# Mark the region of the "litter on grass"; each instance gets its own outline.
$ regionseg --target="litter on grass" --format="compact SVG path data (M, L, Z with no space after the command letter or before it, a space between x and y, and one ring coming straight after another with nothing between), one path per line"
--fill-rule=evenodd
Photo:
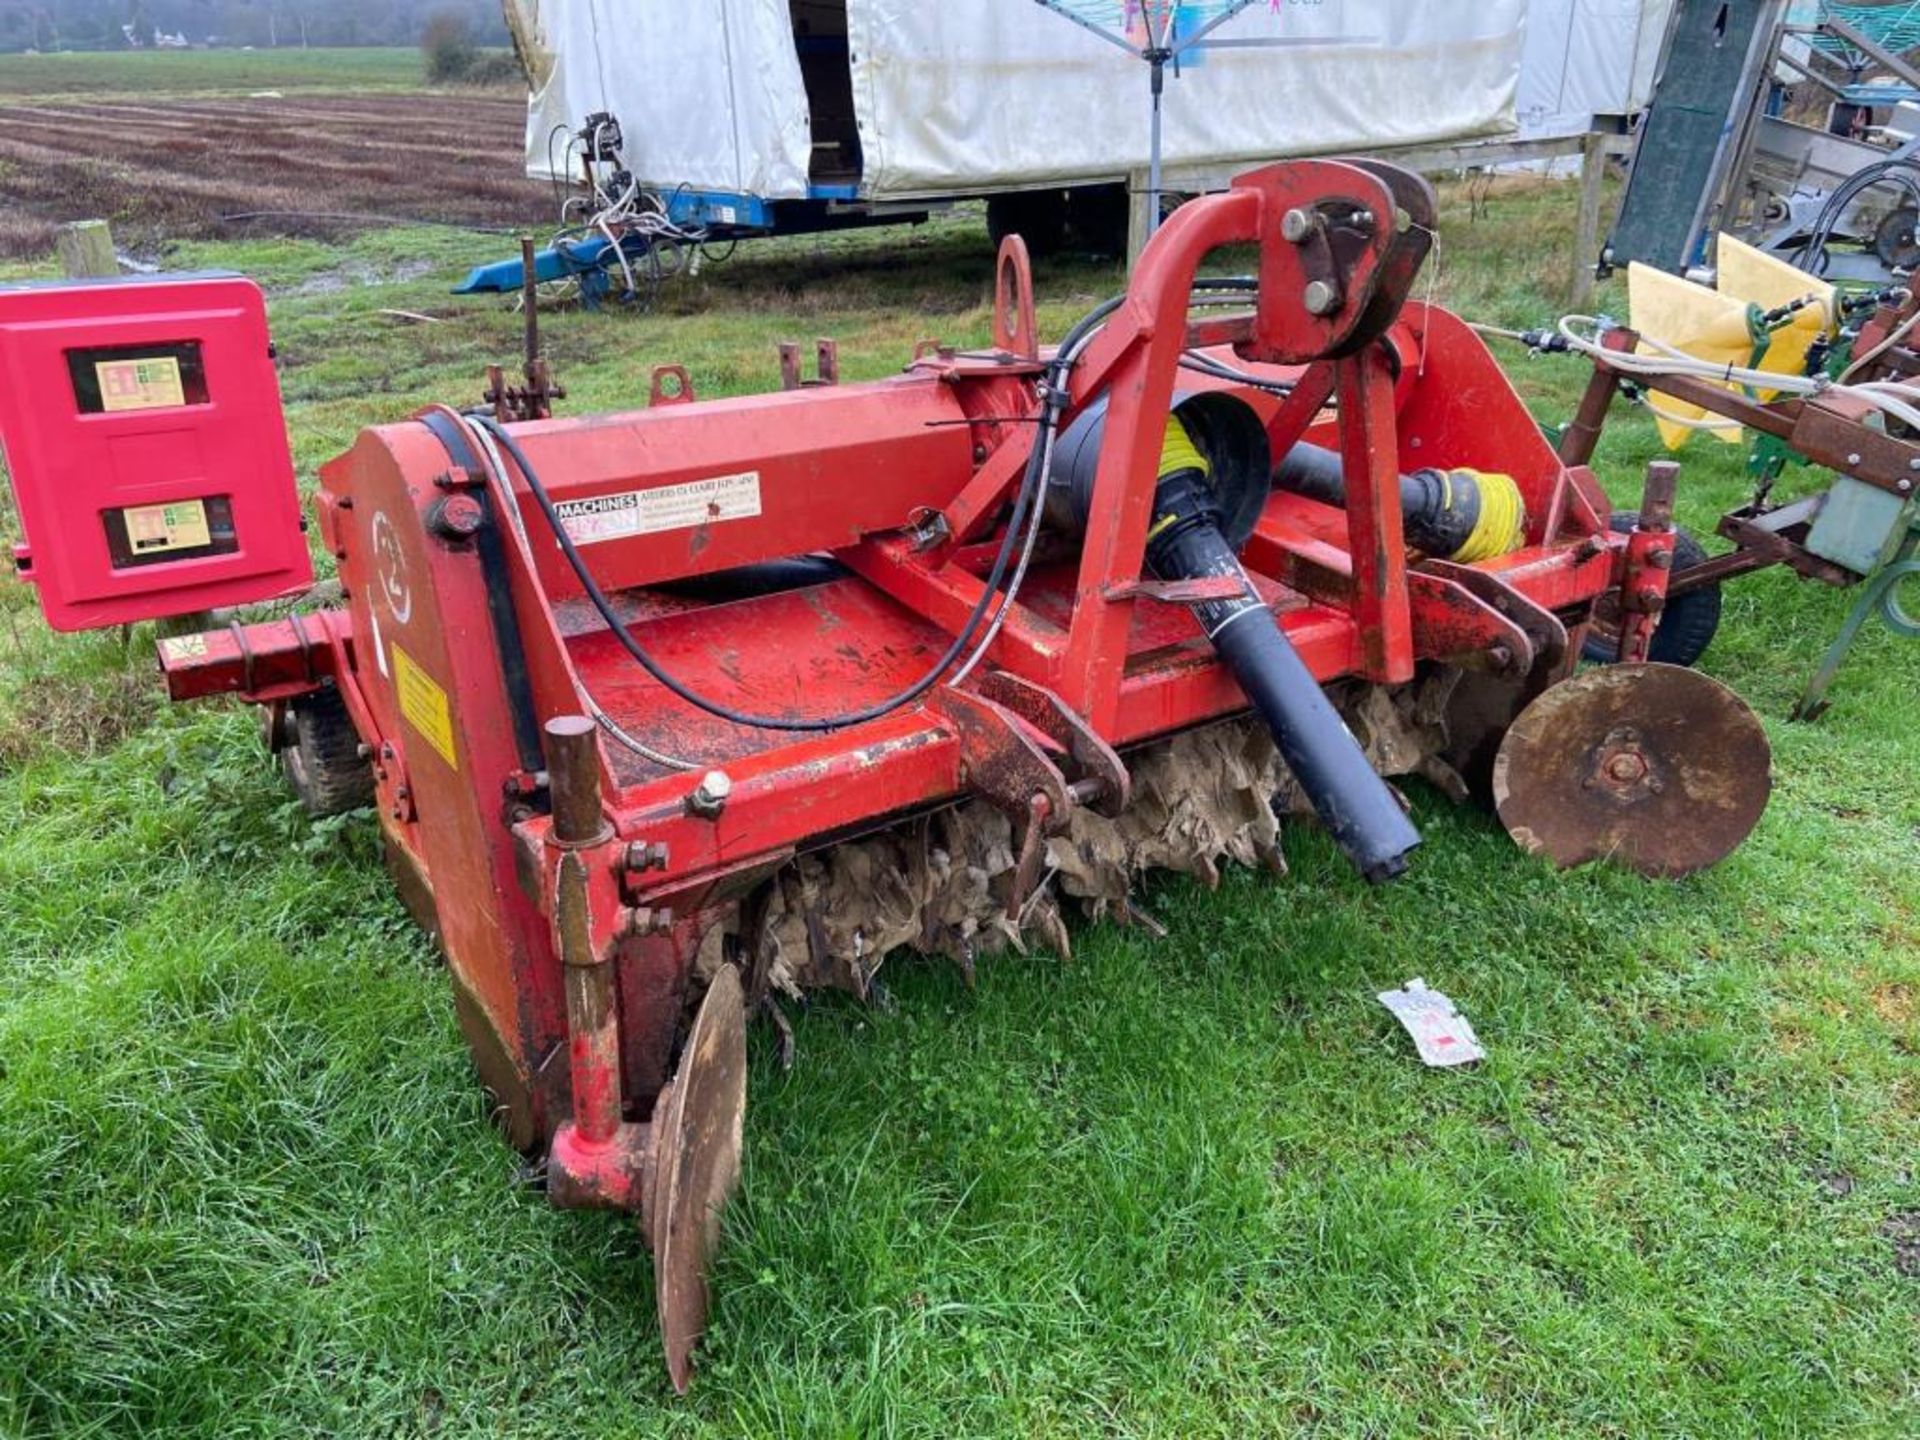
M1471 1025L1447 996L1426 986L1423 979L1415 976L1404 987L1380 993L1377 998L1398 1019L1414 1040L1421 1060L1430 1067L1450 1067L1478 1061L1486 1058Z

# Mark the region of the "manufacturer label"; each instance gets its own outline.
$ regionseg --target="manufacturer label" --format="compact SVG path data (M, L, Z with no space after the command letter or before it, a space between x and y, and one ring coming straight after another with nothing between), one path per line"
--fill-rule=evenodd
M182 406L185 400L179 361L171 355L141 359L120 359L96 362L95 367L103 411L110 413Z
M199 499L159 505L127 508L121 512L125 523L129 548L135 556L204 548L212 544L206 509Z
M458 769L448 698L444 689L427 674L398 644L391 646L395 687L401 714L452 769Z
M755 517L761 514L760 476L756 470L655 488L559 503L554 508L575 544L589 544L638 535L698 527L709 523Z

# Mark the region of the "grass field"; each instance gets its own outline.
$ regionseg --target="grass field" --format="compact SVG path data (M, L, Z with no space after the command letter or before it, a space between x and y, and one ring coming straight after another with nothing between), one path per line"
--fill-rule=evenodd
M422 63L420 52L413 48L287 49L260 50L78 52L35 55L0 55L0 97L29 96L39 98L115 94L213 94L273 89L327 90L410 89L421 85Z
M153 678L150 636L49 637L19 587L0 595L0 1433L28 1435L776 1435L1909 1436L1920 1431L1920 886L1920 647L1869 633L1819 725L1781 722L1847 599L1772 573L1739 585L1708 665L1764 714L1775 745L1776 800L1753 840L1715 872L1661 884L1598 868L1561 876L1522 856L1487 817L1414 793L1427 844L1404 883L1368 892L1314 830L1289 832L1290 880L1151 885L1143 902L1170 933L1083 929L1071 964L1043 955L984 966L975 991L948 969L902 957L888 965L891 1009L822 1000L796 1015L798 1065L783 1074L768 1033L754 1034L745 1182L716 1275L718 1308L693 1396L674 1401L659 1362L645 1248L629 1222L550 1210L484 1120L438 963L387 885L370 817L312 824L289 800L246 712L165 707ZM990 253L974 218L914 231L762 246L669 289L653 315L555 313L544 327L573 412L639 403L651 363L682 360L707 395L774 385L774 340L836 334L850 379L891 372L923 335L976 344L989 334ZM497 244L435 230L351 240L189 244L172 262L244 268L268 283L302 482L365 423L477 394L484 362L512 356L518 319L499 305L451 301L445 287ZM1448 191L1438 294L1474 318L1514 325L1557 315L1572 189L1508 181L1479 199ZM1417 973L1461 1002L1492 1052L1474 1071L1426 1072L1372 994ZM1053 335L1120 282L1113 268L1065 260L1039 268L1043 331ZM1700 445L1686 455L1682 518L1702 528L1742 491L1736 456ZM1564 419L1583 379L1574 362L1503 355L1541 419ZM1630 415L1609 432L1600 469L1617 497L1635 496L1652 426Z

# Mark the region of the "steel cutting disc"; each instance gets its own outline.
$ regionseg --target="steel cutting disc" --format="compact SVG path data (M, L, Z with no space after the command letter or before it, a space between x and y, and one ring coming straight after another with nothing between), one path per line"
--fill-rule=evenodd
M1565 867L1604 858L1652 876L1682 875L1711 866L1733 851L1758 823L1770 794L1770 745L1758 717L1733 691L1696 671L1663 663L1595 667L1548 689L1519 714L1503 740L1492 772L1495 803L1506 829L1523 848Z
M746 1089L746 1062L743 996L738 971L730 965L719 970L700 1005L678 1071L655 1116L655 1202L651 1218L658 1312L669 1372L676 1391L684 1394L690 1381L692 1352L705 1327L709 1309L708 1262L719 1233L721 1213L739 1178Z

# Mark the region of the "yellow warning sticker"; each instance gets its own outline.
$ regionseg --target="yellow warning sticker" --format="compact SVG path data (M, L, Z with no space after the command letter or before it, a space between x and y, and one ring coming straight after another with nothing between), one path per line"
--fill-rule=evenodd
M180 362L172 355L135 359L120 359L96 362L95 368L103 411L110 413L182 406L185 402Z
M160 651L164 661L180 662L203 658L209 653L208 638L203 634L190 634L165 638L160 643Z
M199 499L160 505L127 508L122 513L127 533L129 547L135 556L204 548L212 543L205 505Z
M448 698L445 691L396 643L391 647L394 677L400 709L404 717L451 768L458 769Z

